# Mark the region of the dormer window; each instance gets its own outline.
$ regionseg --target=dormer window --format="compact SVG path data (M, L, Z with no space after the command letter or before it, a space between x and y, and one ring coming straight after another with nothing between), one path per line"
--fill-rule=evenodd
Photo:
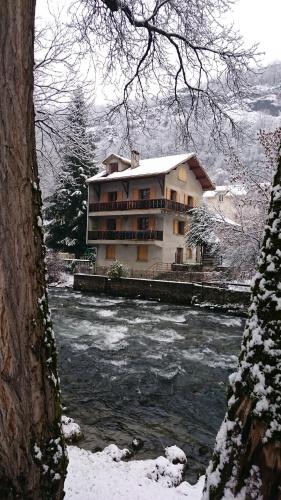
M223 194L219 194L219 198L218 196L219 202L223 202L224 200L224 195Z
M111 174L115 172L118 172L118 162L113 162L109 164L109 174Z

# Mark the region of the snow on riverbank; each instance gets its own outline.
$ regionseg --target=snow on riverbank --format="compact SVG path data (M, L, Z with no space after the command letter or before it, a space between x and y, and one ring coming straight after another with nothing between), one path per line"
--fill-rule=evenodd
M200 500L204 483L204 475L200 478L197 484L193 486L186 482L181 482L184 465L179 463L174 464L176 453L176 447L173 447L173 453L165 452L169 459L161 456L153 460L133 460L126 462L121 460L128 455L128 450L121 450L115 445L110 445L101 452L93 453L74 446L68 446L69 461L68 472L65 484L65 500L184 500ZM181 461L184 453L178 449Z

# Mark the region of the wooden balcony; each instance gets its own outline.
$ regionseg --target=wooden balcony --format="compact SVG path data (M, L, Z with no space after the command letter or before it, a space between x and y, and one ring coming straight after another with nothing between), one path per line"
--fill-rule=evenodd
M94 231L88 231L88 240L130 240L146 241L151 240L156 240L163 241L163 231L152 230L134 231L101 231L98 230Z
M164 209L179 212L185 213L194 207L187 205L170 200L162 198L160 199L137 200L119 201L112 202L92 203L89 204L89 212L119 211L130 210L159 209Z

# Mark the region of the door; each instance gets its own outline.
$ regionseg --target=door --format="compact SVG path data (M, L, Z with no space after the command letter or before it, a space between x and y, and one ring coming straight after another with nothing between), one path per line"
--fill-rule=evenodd
M183 248L178 248L176 249L175 260L176 264L182 264L183 262Z

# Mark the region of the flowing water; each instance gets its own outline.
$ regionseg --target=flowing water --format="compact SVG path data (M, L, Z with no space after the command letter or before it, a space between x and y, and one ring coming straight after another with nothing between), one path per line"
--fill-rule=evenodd
M154 458L163 452L163 448L175 444L184 450L188 457L187 479L194 481L208 462L216 434L225 411L227 382L228 376L236 367L243 326L242 319L204 310L149 301L89 295L61 289L51 289L50 300L59 353L59 365L62 389L63 405L67 407L67 414L75 419L81 426L85 436L80 446L93 451L115 442L119 447L130 447L133 437L141 438L145 444L135 457Z

